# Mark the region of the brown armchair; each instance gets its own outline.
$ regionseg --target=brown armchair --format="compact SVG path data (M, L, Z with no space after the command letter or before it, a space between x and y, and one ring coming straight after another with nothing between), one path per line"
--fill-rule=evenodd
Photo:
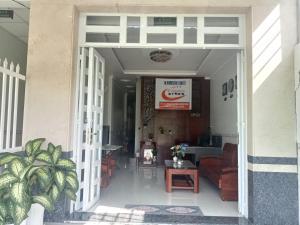
M199 169L202 176L206 177L220 189L220 195L222 200L231 201L238 201L238 185L237 154L237 145L235 144L226 143L223 148L223 154L219 156L204 156L200 158L200 164Z

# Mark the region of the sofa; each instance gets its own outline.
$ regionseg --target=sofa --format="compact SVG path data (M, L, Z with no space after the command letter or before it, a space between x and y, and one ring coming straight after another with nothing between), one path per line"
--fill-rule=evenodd
M223 152L222 155L216 156L204 156L200 157L200 166L199 164L200 175L205 177L209 179L212 183L220 189L220 196L223 201L238 201L238 161L237 146L236 144L226 143L223 148Z

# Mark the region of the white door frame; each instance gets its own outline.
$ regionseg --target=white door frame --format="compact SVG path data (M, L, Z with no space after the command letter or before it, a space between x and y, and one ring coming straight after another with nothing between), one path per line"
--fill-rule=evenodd
M238 124L237 122L239 136L238 137L238 181L238 197L239 213L248 218L248 163L247 134L247 78L245 69L246 67L245 53L243 49L237 53L236 59L237 61L237 104Z
M77 200L71 207L71 211L80 209L87 210L99 200L100 196L101 166L103 116L104 90L104 81L105 61L103 57L102 58L93 47L87 48L82 47L79 52L78 71L76 89L76 101L75 122L74 143L76 151L73 158L77 165L77 174L79 174L79 188Z
M181 49L185 48L192 49L238 49L241 51L237 55L237 63L238 99L238 105L237 103L238 111L238 121L239 143L238 149L239 155L238 160L239 168L238 172L239 194L238 208L240 214L247 218L248 216L248 182L247 157L248 153L247 144L247 123L246 125L247 117L247 83L246 64L246 60L245 53L242 46L236 47L238 46L223 45L211 46L207 45L205 46L201 45L185 46L177 44L172 45L166 44L156 44L156 45L144 43L140 46L134 45L125 45L123 42L123 45L111 43L83 43L79 41L79 47L112 48L154 48L152 47ZM79 31L79 36L83 39L82 33L85 33L85 27L80 26ZM83 14L83 16L80 16L80 24L85 26L85 18L86 14ZM242 24L243 29L245 25L244 16L239 15L241 18ZM241 33L241 39L243 39L242 43L244 43L244 33ZM136 128L138 125L138 121L136 121ZM136 132L136 137L140 135Z

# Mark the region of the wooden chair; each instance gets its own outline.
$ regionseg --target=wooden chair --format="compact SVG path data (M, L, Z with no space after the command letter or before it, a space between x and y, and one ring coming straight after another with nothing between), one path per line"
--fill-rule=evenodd
M101 187L102 187L106 188L109 184L110 183L110 179L113 175L116 168L116 160L114 160L112 155L111 154L107 154L102 160L101 165Z
M109 169L107 164L102 164L101 167L101 187L103 188L107 188L109 185L109 179L110 181L109 173Z
M141 166L152 167L153 167L153 164L145 164L144 161L145 161L144 154L144 150L147 149L156 149L156 143L154 142L146 142L142 141L140 144L140 151L136 153L136 165L138 170ZM156 162L155 163L156 165Z

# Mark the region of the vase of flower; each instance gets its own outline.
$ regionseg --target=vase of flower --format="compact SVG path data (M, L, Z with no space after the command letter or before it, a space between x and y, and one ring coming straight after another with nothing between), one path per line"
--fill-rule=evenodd
M176 145L171 147L170 150L171 148L174 163L178 163L180 162L182 164L184 156L185 156L185 152L186 150L187 144L183 144L179 145Z
M178 159L177 156L173 156L173 162L176 163L177 163Z

